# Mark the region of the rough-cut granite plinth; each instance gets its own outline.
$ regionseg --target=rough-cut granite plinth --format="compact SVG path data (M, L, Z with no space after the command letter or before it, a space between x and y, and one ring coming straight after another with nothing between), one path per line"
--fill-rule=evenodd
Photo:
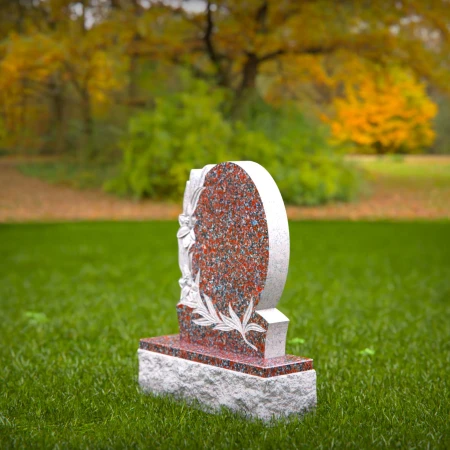
M222 163L192 170L186 186L183 203L183 212L179 217L178 244L181 294L177 307L180 334L141 339L139 351L139 382L144 390L157 394L172 394L187 400L198 400L201 406L211 411L226 407L250 417L256 417L266 420L302 413L316 404L316 377L312 359L284 354L289 319L276 308L286 281L289 259L289 228L283 200L274 180L263 167L251 161Z
M265 421L307 412L316 405L316 370L311 370L265 378L175 357L139 349L139 382L144 391L159 395L165 395L169 394L187 401L197 400L203 409L211 411L217 411L224 407L252 418L258 418Z

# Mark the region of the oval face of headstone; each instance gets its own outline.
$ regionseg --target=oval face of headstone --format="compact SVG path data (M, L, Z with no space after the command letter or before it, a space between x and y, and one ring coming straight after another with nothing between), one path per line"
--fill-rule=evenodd
M276 185L269 173L260 165L250 162L226 162L212 167L196 186L192 186L189 200L190 210L180 217L181 228L179 234L181 252L187 252L189 259L184 271L185 279L179 280L182 285L182 298L178 306L181 339L187 342L252 356L264 356L270 325L265 318L264 311L275 307L281 295L287 274L289 254L289 238L286 214L283 201Z

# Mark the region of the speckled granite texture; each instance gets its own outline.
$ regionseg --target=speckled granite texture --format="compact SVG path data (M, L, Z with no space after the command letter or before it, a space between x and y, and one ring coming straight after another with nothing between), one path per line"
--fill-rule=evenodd
M200 293L210 298L217 311L228 315L229 304L239 318L243 318L251 298L253 301L253 310L250 317L250 322L256 323L266 330L267 325L261 316L254 314L260 295L264 288L269 260L269 240L266 216L258 190L249 175L238 165L231 163L222 163L214 167L207 173L203 185L204 189L200 196L195 212L196 223L194 229L196 240L191 250L193 278L200 271ZM190 307L178 304L178 313L181 338L187 341L224 349L231 348L244 354L263 355L266 335L264 332L249 331L248 339L257 349L250 348L236 330L223 331L210 327L196 325L192 319L197 317Z
M200 174L195 170L187 187L179 236L181 261L180 265L183 275L182 299L177 306L181 340L187 342L252 356L270 358L284 355L288 318L275 308L283 289L287 274L289 257L289 230L284 204L276 184L268 172L259 164L248 162L225 162L209 168ZM248 325L239 331L240 322L244 322L245 317ZM184 249L188 245L189 261ZM211 302L206 311L207 298Z
M138 349L139 363L139 383L144 391L158 395L171 395L189 401L197 400L202 408L211 412L219 411L221 407L225 407L251 418L258 418L267 422L271 420L305 413L316 405L316 374L314 370L268 378L263 378L183 359Z
M140 349L198 362L210 365L266 378L309 370L313 369L313 359L290 355L267 359L251 356L247 356L216 349L203 347L197 344L188 344L180 341L179 335L171 335L152 338L140 339Z

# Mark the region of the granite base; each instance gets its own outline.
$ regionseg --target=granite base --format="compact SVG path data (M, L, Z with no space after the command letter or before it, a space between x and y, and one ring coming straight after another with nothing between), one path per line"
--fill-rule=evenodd
M198 401L200 406L204 409L211 412L218 411L223 407L242 414L247 417L261 419L267 422L271 420L305 413L316 405L316 373L314 369L265 378L185 359L141 349L138 349L139 363L139 383L144 391L158 395L171 395L189 401Z

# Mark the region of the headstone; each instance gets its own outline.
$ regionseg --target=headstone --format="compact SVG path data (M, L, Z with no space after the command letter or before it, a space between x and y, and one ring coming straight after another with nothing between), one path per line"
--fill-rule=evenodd
M289 259L289 231L285 207L279 190L270 174L259 163L246 162L227 162L192 170L184 195L183 212L179 217L180 227L177 234L181 277L179 281L181 292L177 309L180 334L141 339L139 352L139 382L144 390L156 394L171 394L186 400L196 400L207 410L218 410L224 406L250 417L256 417L266 420L305 412L316 404L316 376L312 359L285 354L285 343L289 319L276 308L286 281Z

